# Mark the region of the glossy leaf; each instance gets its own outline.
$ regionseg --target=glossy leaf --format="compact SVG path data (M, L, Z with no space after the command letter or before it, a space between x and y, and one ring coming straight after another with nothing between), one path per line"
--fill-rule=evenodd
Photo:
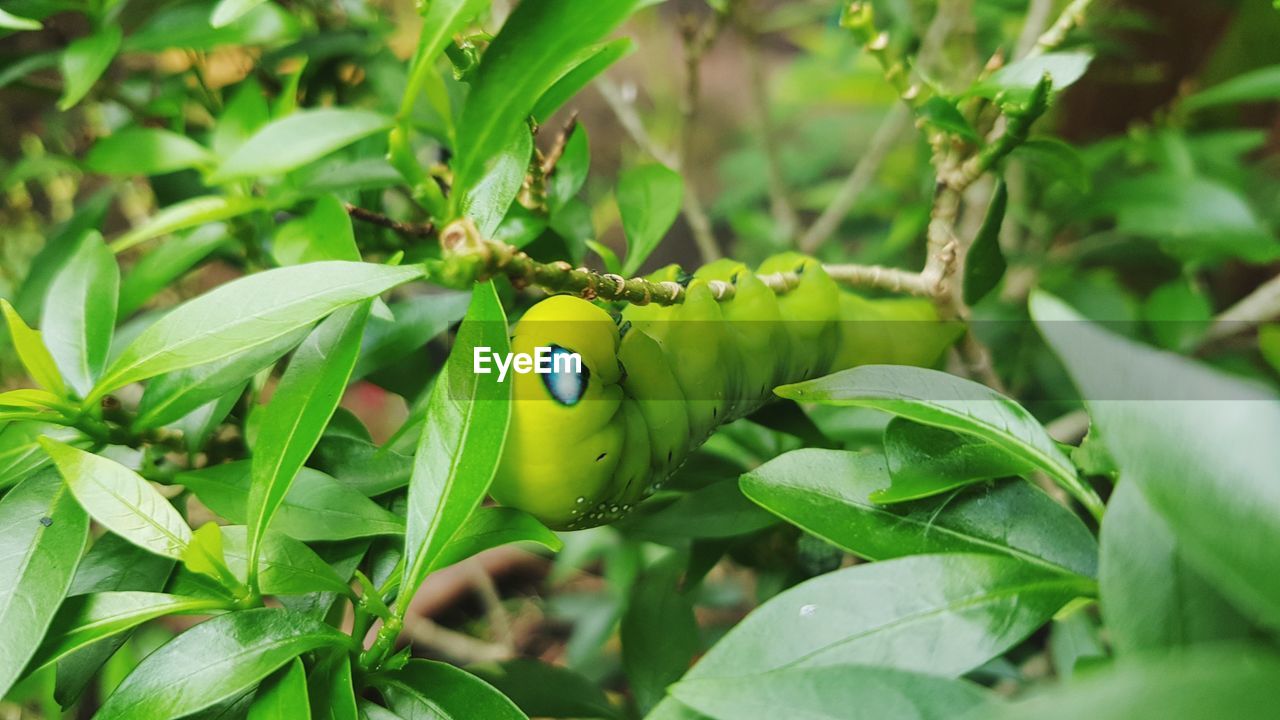
M364 328L371 306L367 302L337 311L314 330L294 354L270 402L262 410L262 428L255 443L251 467L251 483L248 504L250 579L255 579L260 540L300 470L321 436L342 397L356 360Z
M308 687L310 698L312 716L317 720L361 720L357 704L349 654L333 655L331 660L317 664L308 679Z
M69 597L61 606L43 642L28 666L28 672L32 672L103 639L125 632L150 620L171 615L207 614L224 609L226 605L222 601L152 592L125 591L121 592L100 592Z
M757 675L685 680L671 687L673 696L686 705L711 717L741 720L762 720L785 717L813 720L879 720L887 718L911 718L915 720L948 720L987 706L994 701L987 691L970 682L887 668L852 665L835 665L827 667L784 669Z
M80 562L68 593L69 596L103 592L126 591L154 591L160 589L175 564L171 559L153 554L134 545L117 535L106 533L95 540Z
M322 108L300 111L271 122L260 129L226 158L209 178L209 182L220 183L244 177L281 175L374 133L390 129L391 120L380 114L364 110L332 108Z
M682 592L679 582L687 560L680 553L672 553L643 571L631 588L631 595L621 621L620 632L623 665L631 692L642 715L656 705L665 696L667 687L683 675L700 649L699 629L691 598Z
M623 37L586 48L574 60L571 67L539 98L531 114L538 123L545 123L549 117L610 66L634 50L634 43L631 38Z
M964 265L963 294L964 302L969 305L976 304L996 288L1008 268L1002 252L999 239L1008 203L1008 191L1004 181L999 181L997 185L982 225L965 257Z
M937 129L975 143L980 140L976 130L960 111L956 103L942 96L935 96L928 99L918 110L919 117L927 124Z
M869 495L872 501L884 504L914 500L938 494L979 481L1030 473L1035 466L1019 458L1009 455L979 439L900 418L894 418L885 429L884 448L892 484Z
M96 716L100 720L163 720L190 714L236 696L302 653L324 647L351 647L351 638L320 622L285 610L265 608L225 614L203 623L183 633L145 658L104 703Z
M1188 110L1198 110L1236 104L1272 101L1280 98L1280 65L1272 65L1247 72L1190 96L1182 102L1182 107Z
M404 522L357 491L316 470L303 468L298 474L285 496L272 523L274 529L302 541L343 540L382 535L398 535L404 533ZM222 517L234 523L245 524L247 517L247 500L250 484L250 461L241 461L178 474L176 480L194 491L202 503Z
M390 288L420 277L422 269L414 266L399 267L334 261L271 270L237 279L178 306L146 330L121 352L106 372L91 396L93 400L134 381L219 360L269 342L310 324L341 307L373 297Z
M924 424L975 436L1018 459L1035 465L1084 504L1095 516L1101 516L1102 506L1095 493L1078 478L1074 466L1034 417L1016 402L982 385L941 372L924 368L870 365L835 373L822 378L776 388L775 394L800 402L815 402L829 405L870 407Z
M0 696L6 695L36 649L54 617L55 610L69 587L87 537L88 519L54 472L45 472L31 477L0 498L0 576L5 580L0 585Z
M883 457L876 454L812 449L789 452L745 474L741 480L743 492L751 499L799 527L853 553L876 561L907 555L950 552L992 553L1048 571L1068 571L1092 577L1097 569L1097 543L1079 518L1024 481L1008 481L991 488L977 487L953 496L883 507L869 499L890 477Z
M525 121L539 100L573 64L577 53L598 42L634 10L636 3L631 1L601 3L594 0L568 0L554 3L530 3L517 6L489 47L475 77L458 126L457 154L453 166L455 211L461 210L461 203L490 171L492 161L510 145L512 137L525 128Z
M86 396L105 367L115 324L120 277L115 258L105 245L100 234L92 232L84 236L69 261L53 279L43 309L41 329L45 342L63 377L78 395Z
M1079 594L1091 592L1091 582L1074 576L1050 574L1005 556L961 555L918 556L850 567L814 578L787 590L755 609L707 652L681 681L753 676L781 669L792 671L855 664L933 674L945 677L959 676L1000 655L1049 620L1060 607ZM688 717L674 700L665 700L649 718Z
M565 145L563 153L547 179L547 199L548 213L553 216L557 215L566 204L578 194L586 180L590 169L590 151L588 134L585 127L580 125L575 125Z
M379 496L407 485L412 471L413 461L411 457L358 438L327 434L322 437L308 462L314 467L330 475L343 484L369 497Z
M408 514L405 541L405 581L397 603L402 610L445 546L463 526L486 494L501 456L510 415L510 384L498 383L494 374L475 375L472 366L473 347L486 346L501 354L509 348L504 312L492 283L475 285L470 308L458 332L445 368L433 388L427 408L427 422L419 440L408 496Z
M387 320L374 316L369 320L353 377L360 378L403 358L422 347L464 316L469 300L469 292L441 292L409 298L389 305L394 319Z
M266 207L260 199L238 196L207 195L195 197L169 205L155 213L143 224L123 234L109 245L112 251L119 253L152 239L207 223L233 218Z
M120 47L122 38L122 29L119 24L108 22L99 27L94 33L71 42L62 53L60 63L63 80L63 91L58 103L58 110L65 111L76 105L89 91L111 63Z
M458 202L458 212L473 219L482 237L488 237L494 234L525 181L533 149L532 135L523 128L509 136L509 142L497 150L486 164L486 173L473 185L466 187Z
M338 260L359 261L361 257L355 241L351 220L340 200L335 195L323 195L317 199L309 211L281 226L276 232L272 245L272 255L283 265L294 265L325 260Z
M147 127L131 127L114 133L97 141L85 156L85 165L90 171L103 174L126 175L157 175L209 164L213 159L213 153L189 138L165 129Z
M726 538L750 534L776 524L776 518L764 511L744 497L735 479L731 478L699 488L681 496L669 505L650 508L641 507L620 525L628 534L660 541L684 538Z
M215 28L210 22L210 9L208 3L170 5L151 14L145 23L125 39L125 50L141 52L159 52L172 48L181 48L197 52L210 51L225 45L262 45L283 46L298 38L301 24L297 18L274 3L264 3L225 27Z
M531 515L513 508L499 507L481 507L476 509L440 552L431 565L432 570L447 567L489 549L512 543L534 543L557 553L563 546L563 541Z
M260 685L248 712L246 720L311 720L305 669L300 659L296 658Z
M397 714L407 718L437 718L441 720L466 720L470 718L484 718L488 720L527 720L527 716L510 700L478 677L448 664L425 660L410 660L404 668L374 679Z
M211 144L214 151L219 157L226 158L239 147L260 128L270 121L270 111L262 87L251 74L237 87L218 118L211 137Z
M174 237L159 245L139 259L121 282L118 313L121 318L126 318L142 307L146 302L171 283L175 281L209 255L232 240L226 225L221 223L211 223L188 233Z
M566 668L529 659L519 658L498 663L493 662L470 665L465 669L484 680L510 699L528 716L541 718L618 718L619 713L606 696L591 680Z
M1024 103L1035 87L1046 74L1051 78L1054 92L1061 91L1072 85L1084 75L1092 60L1092 54L1072 51L1046 53L1018 61L1006 66L974 85L967 94L990 98L1000 98Z
M265 2L267 0L219 0L210 17L210 24L216 28L224 27L232 23Z
M98 523L143 549L178 560L191 539L191 530L178 512L160 493L138 474L111 459L84 451L48 438L41 438L40 443L54 462L77 501Z
M630 168L621 174L616 191L618 207L627 241L627 249L622 274L629 277L637 272L643 263L658 245L679 214L684 192L684 180L678 173L657 162Z
M337 575L331 566L305 544L280 532L269 530L263 538L259 566L259 588L263 594L279 596L302 595L314 592L329 592L347 595L351 593L348 583ZM247 578L247 528L243 526L225 526L222 530L227 564L232 573L242 580Z
M1002 708L994 707L983 716L994 720L1166 720L1170 718L1262 718L1275 714L1275 689L1280 683L1280 663L1274 654L1247 646L1209 646L1161 656L1149 656L1114 663L1097 671L1084 674L1074 682L1035 695Z
M422 10L423 16L422 31L419 37L418 46L412 61L411 72L398 116L400 118L408 118L419 93L429 80L429 76L436 71L436 60L453 39L484 7L483 0L440 0L429 4Z
M157 377L148 382L138 406L134 427L140 429L156 427L176 421L239 387L259 372L271 366L285 354L306 339L309 328L305 327L217 361L180 370Z
M12 30L38 30L42 28L42 24L36 20L18 16L0 9L0 28Z
M42 422L16 421L0 427L0 489L17 483L52 462L39 443L41 437L49 437L70 443L88 446L88 441L76 429Z
M1042 334L1064 364L1084 397L1094 425L1115 460L1123 482L1133 482L1178 540L1179 554L1237 606L1270 627L1280 627L1280 583L1271 549L1280 544L1280 484L1274 469L1280 466L1280 445L1271 441L1280 431L1280 401L1272 390L1230 376L1187 359L1140 345L1088 323L1065 304L1047 294L1033 295L1030 312Z
M18 314L6 299L0 298L0 307L5 317L10 335L19 359L28 373L41 387L59 396L66 395L66 387L56 364L38 331L31 329Z

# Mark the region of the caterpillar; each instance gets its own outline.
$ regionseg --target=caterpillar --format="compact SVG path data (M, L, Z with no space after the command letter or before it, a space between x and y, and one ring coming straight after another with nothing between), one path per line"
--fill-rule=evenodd
M617 318L592 302L570 295L554 295L537 303L516 323L511 339L511 352L534 354L538 347L580 356L580 368L513 376L511 426L490 493L498 503L529 512L553 529L582 529L616 521L657 490L719 426L748 415L770 400L774 387L866 363L933 365L957 336L957 324L938 322L932 303L921 299L870 300L841 290L815 259L789 252L769 258L754 271L733 260L715 261L687 276L674 264L649 275L650 281L677 281L685 285L684 302L676 305L628 305ZM800 279L790 291L777 295L759 276L787 271ZM733 299L717 301L708 283L717 280L734 286Z

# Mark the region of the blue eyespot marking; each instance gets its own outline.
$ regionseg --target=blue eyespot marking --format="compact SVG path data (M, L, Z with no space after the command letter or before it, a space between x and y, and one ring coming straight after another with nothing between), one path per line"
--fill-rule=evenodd
M545 387L553 399L564 406L572 406L577 404L585 394L589 383L590 373L585 364L581 364L581 372L557 370L556 366L572 367L571 362L557 362L558 358L574 353L557 345L550 345L551 353L552 371L541 375Z

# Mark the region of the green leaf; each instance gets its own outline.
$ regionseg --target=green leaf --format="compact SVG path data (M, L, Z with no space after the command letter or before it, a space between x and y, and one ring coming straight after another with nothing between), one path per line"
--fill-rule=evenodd
M548 212L554 217L580 191L590 170L590 154L589 139L585 127L580 124L575 124L567 141L561 156L547 180L547 198Z
M558 552L563 546L563 541L531 515L513 508L499 507L480 507L474 511L432 563L431 570L447 567L492 548L513 543L532 543L540 545L553 552Z
M356 245L352 223L342 202L335 195L324 195L316 199L310 211L284 224L278 229L272 242L272 254L281 265L295 265L326 260L361 261L360 253Z
M1247 201L1237 190L1215 180L1169 173L1147 175L1111 183L1097 192L1098 200L1090 210L1096 214L1114 214L1118 231L1160 242L1162 248L1179 258L1212 262L1234 257L1253 263L1268 262L1280 256L1280 245Z
M629 168L620 175L616 191L617 201L627 242L627 251L622 275L632 276L658 245L679 214L684 191L683 179L679 174L661 164L653 163Z
M302 342L308 335L307 328L300 328L288 334L220 360L165 374L148 382L138 406L134 427L139 430L161 426L176 421L237 388L259 372L273 365L279 358Z
M1092 184L1090 175L1079 152L1072 146L1056 138L1041 137L1029 140L1019 145L1014 151L1014 157L1019 158L1050 181L1061 181L1080 193L1088 192Z
M238 695L302 653L325 647L353 647L351 638L316 620L284 610L265 608L224 614L190 629L146 657L115 690L95 716L99 720L160 720L184 716Z
M209 4L204 2L169 6L152 13L143 26L131 33L124 43L127 51L158 53L171 47L195 51L210 51L222 46L267 45L283 46L299 37L301 29L299 19L275 4L264 3L229 25L218 29L211 25Z
M14 306L23 317L35 318L39 316L53 278L69 260L84 234L101 226L105 220L107 210L115 199L115 192L110 188L105 188L79 201L72 217L49 235L40 251L33 259L13 301Z
M110 533L106 533L95 540L78 565L68 595L73 596L99 592L122 591L150 591L160 589L175 564L171 559L155 555L130 543L122 537Z
M565 718L617 718L620 714L601 689L591 680L569 669L531 659L518 658L499 663L495 662L469 665L466 670L479 677L512 700L529 717Z
M281 175L368 136L390 128L391 120L380 114L364 110L331 108L300 111L271 122L260 129L226 158L209 178L210 183L223 183L237 178Z
M51 283L42 314L41 327L45 343L66 382L82 397L88 395L106 365L116 319L120 277L115 258L97 232L90 232L82 238L74 254Z
M418 444L408 494L408 514L404 549L406 573L397 604L402 611L443 549L466 522L486 494L502 454L510 413L510 384L497 382L495 374L476 375L471 367L474 347L492 347L492 352L505 353L509 347L506 318L492 282L475 285L471 305L459 329L444 370L433 387L427 409L427 422Z
M51 461L38 442L39 438L46 436L67 442L88 445L88 441L77 429L48 423L27 421L25 422L12 422L0 428L0 488L4 488L19 482L37 470L49 464Z
M343 484L369 497L379 496L407 485L412 472L413 462L411 457L358 438L327 434L320 440L308 462L312 466L330 475Z
M39 644L51 622L59 603L68 590L87 537L88 519L53 472L45 472L31 477L0 498L0 575L4 580L0 585L0 697L6 696Z
M9 332L19 359L30 376L43 388L58 396L66 396L67 390L57 366L38 331L32 330L23 320L6 299L0 298L0 308L3 312L8 326Z
M1035 465L1075 497L1097 518L1102 515L1102 505L1096 494L1079 479L1073 465L1035 418L1019 404L985 386L938 371L916 367L868 365L840 372L813 380L779 387L774 393L799 402L815 402L828 405L870 407L924 424L974 436L1004 451L1012 457Z
M393 316L392 320L370 317L353 377L361 378L408 356L445 331L465 315L470 295L466 292L442 292L416 296L389 305Z
M685 680L673 686L670 692L682 703L711 717L750 720L788 717L809 720L878 720L886 718L911 718L915 720L944 720L961 716L995 701L988 692L973 683L887 668L852 665L836 665L828 667L784 669L762 674L735 677Z
M992 98L1002 97L1015 102L1024 102L1046 74L1051 77L1053 90L1058 93L1073 84L1083 76L1093 59L1092 54L1085 52L1054 52L1043 54L1016 62L1005 67L977 83L967 91L965 95Z
M1157 343L1164 348L1181 352L1188 352L1194 349L1212 322L1213 308L1210 302L1202 292L1185 279L1179 279L1156 288L1143 304L1143 317Z
M138 336L110 366L89 399L93 401L124 385L168 372L216 361L274 340L317 321L341 307L367 299L422 275L420 266L395 267L371 264L331 261L265 271L237 279L178 306Z
M321 662L313 669L308 681L312 715L318 720L361 720L357 705L349 655L344 654L333 657L329 662Z
M914 500L939 494L983 480L1028 474L1035 466L976 438L899 418L891 420L884 433L884 449L892 482L890 486L875 491L868 496L873 502L885 504Z
M634 43L630 37L623 37L589 47L579 53L568 70L539 98L531 113L538 123L544 123L562 106L611 65L634 50Z
M125 632L153 619L173 615L207 614L226 609L223 601L152 592L125 591L121 592L96 592L67 598L59 609L47 634L27 667L28 674L34 672L96 642Z
M38 30L42 28L42 24L36 20L18 16L0 9L0 28L15 30Z
M304 467L298 474L280 506L272 524L274 529L305 542L341 540L384 535L398 535L404 533L404 522L357 491L316 470ZM246 508L250 484L250 461L241 461L178 474L175 480L193 490L202 502L220 516L234 523L244 524L248 516Z
M1020 480L1002 483L990 488L975 487L955 496L881 507L868 498L890 479L883 456L830 450L806 449L789 452L745 474L741 480L743 492L751 499L795 525L850 552L875 561L908 555L952 552L997 554L1048 571L1068 571L1091 577L1097 572L1097 543L1079 518L1037 489Z
M1108 658L1108 652L1102 641L1099 626L1092 613L1086 610L1092 603L1078 605L1076 610L1064 609L1054 621L1051 627L1049 639L1049 652L1055 672L1061 679L1069 681L1079 669Z
M954 101L935 95L925 102L917 112L923 121L937 129L975 143L981 141L978 133L960 111Z
M219 0L210 17L210 24L215 28L222 28L232 23L265 2L267 0Z
M681 553L671 553L643 571L631 588L630 598L620 626L623 665L633 697L642 715L664 698L667 686L681 677L688 668L701 646L698 623L694 614L693 600L681 591L680 580L687 560Z
M1244 381L1180 356L1158 351L1115 335L1083 320L1075 311L1048 294L1036 294L1031 299L1031 314L1049 345L1062 361L1084 398L1094 424L1115 461L1124 482L1134 482L1157 515L1163 519L1177 539L1180 555L1235 605L1272 628L1280 627L1280 575L1276 574L1273 548L1280 546L1280 483L1275 482L1275 468L1280 467L1280 445L1272 441L1280 432L1280 403L1274 390Z
M94 33L71 42L62 53L60 63L63 80L63 91L58 103L58 110L65 111L76 105L89 91L98 79L110 65L120 47L123 35L121 25L109 21L99 28Z
M722 679L755 675L785 668L789 671L855 664L957 677L1000 655L1048 621L1058 609L1074 597L1092 592L1091 582L1076 576L1046 573L1020 561L998 556L962 555L924 555L850 567L811 579L787 590L755 609L707 652L680 682L708 678ZM681 717L668 699L650 717Z
M1190 96L1182 102L1183 109L1194 111L1226 105L1272 101L1280 98L1280 65L1272 65L1247 72L1217 85Z
M528 171L533 145L532 136L525 128L509 136L509 143L496 151L494 156L487 162L485 175L475 185L465 186L458 202L458 211L474 220L482 237L489 237L493 235L523 185Z
M239 84L218 118L211 137L211 146L219 158L226 158L258 130L270 121L270 112L263 89L255 77L251 75Z
M251 466L251 482L248 505L250 580L255 581L259 542L297 475L316 445L342 397L356 360L365 324L371 305L366 302L337 311L314 330L294 354L270 402L262 410L262 428L255 443Z
M527 716L508 698L476 676L445 663L414 659L400 670L374 678L395 713L406 718L436 718L440 720L468 720L473 717L488 720L527 720Z
M637 3L632 0L602 3L595 0L566 0L554 3L525 3L516 7L484 54L458 124L457 155L454 164L454 215L462 214L462 202L489 172L492 159L499 157L516 133L524 130L526 120L539 100L576 62L579 52L598 42L634 10Z
M130 127L96 141L85 157L86 169L96 173L122 175L157 175L209 164L215 159L211 152L186 136L165 129L145 127Z
M151 485L136 473L110 459L84 451L46 437L40 439L41 445L53 460L78 503L100 524L134 544L153 553L179 560L191 538L191 530L177 510Z
M1147 656L1113 663L1095 672L1083 673L1075 681L1003 707L992 707L984 717L996 720L1166 720L1170 718L1261 718L1273 715L1275 708L1275 689L1280 683L1280 662L1273 653L1248 646L1203 646L1171 654Z
M137 245L160 236L208 223L227 219L265 208L263 201L253 197L210 195L188 199L163 208L142 225L123 234L109 245L112 251L118 254Z
M311 718L305 670L301 660L296 658L284 668L278 671L260 685L248 713L246 720L307 720ZM227 4L228 0L223 0L223 5Z
M1258 333L1258 348L1260 353L1276 372L1280 374L1280 324L1267 324L1260 327Z
M397 115L398 119L407 119L412 112L418 95L436 71L436 59L453 40L454 35L461 31L485 6L484 0L436 0L422 9L423 23L417 49L412 60L410 77Z
M664 507L655 503L653 508L641 507L620 525L630 535L659 541L688 538L725 538L746 535L776 524L776 518L762 510L743 496L734 477L687 493Z
M1122 482L1109 502L1100 537L1100 591L1108 635L1118 654L1123 654L1193 645L1200 642L1247 637L1250 630L1248 625L1204 576L1186 563L1180 553L1180 543L1166 522L1157 515L1133 482Z
M263 594L278 596L302 595L314 592L330 592L349 596L351 592L348 583L337 575L334 569L305 544L281 532L269 530L263 537L259 562L259 588ZM247 580L247 527L238 526L223 526L224 551L228 567L236 577Z
M119 318L127 318L139 309L156 294L175 281L210 254L233 240L224 223L213 223L172 238L160 244L137 261L121 283L118 312Z
M969 305L975 305L992 291L999 283L1008 266L1000 246L999 238L1008 204L1008 191L1004 181L998 181L984 220L965 258L964 266L963 291L964 302Z

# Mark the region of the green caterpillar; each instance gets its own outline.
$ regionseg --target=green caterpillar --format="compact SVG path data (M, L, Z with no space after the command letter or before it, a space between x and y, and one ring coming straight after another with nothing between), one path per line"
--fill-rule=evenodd
M512 423L491 493L498 502L527 511L554 529L582 529L618 520L663 484L720 425L748 415L772 398L772 387L870 363L933 365L956 337L957 325L938 322L931 302L915 299L870 300L840 290L817 261L794 253L768 258L754 273L741 263L722 259L698 270L687 282L684 303L672 306L627 306L618 321L591 302L567 295L549 297L533 306L514 327L511 352L534 354L537 347L550 348L553 354L575 352L581 357L582 371L514 376ZM798 273L799 284L785 294L775 294L758 276L783 271ZM729 301L716 301L707 282L716 280L732 283L736 292ZM684 274L672 265L649 276L653 281L676 281Z

